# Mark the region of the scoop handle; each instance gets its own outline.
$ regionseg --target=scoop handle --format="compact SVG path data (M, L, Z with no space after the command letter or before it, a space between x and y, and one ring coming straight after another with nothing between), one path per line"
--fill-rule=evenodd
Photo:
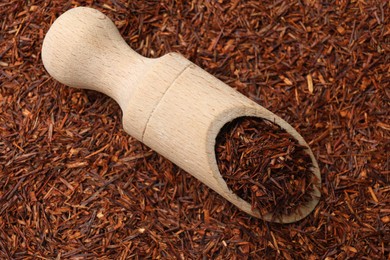
M152 60L144 57L135 52L127 45L114 24L107 16L97 10L84 7L80 7L69 10L59 17L50 28L45 37L42 48L42 57L43 63L49 74L62 83L69 86L94 90L101 92L115 99L123 109L132 94L138 80Z
M62 14L53 24L47 33L43 42L42 51L43 64L50 75L60 82L68 86L99 91L113 98L120 106L123 112L123 124L126 132L142 142L149 121L156 108L167 91L184 70L193 64L178 53L170 53L156 59L144 58L129 47L122 37L114 24L107 16L95 9L84 7L77 7Z

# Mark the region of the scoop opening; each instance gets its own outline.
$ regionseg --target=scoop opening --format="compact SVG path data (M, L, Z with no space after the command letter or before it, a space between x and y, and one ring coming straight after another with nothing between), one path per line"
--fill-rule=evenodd
M299 143L293 136L276 124L268 120L251 116L240 116L226 123L217 134L215 145L215 154L219 172L230 190L239 197L250 204L252 211L257 211L261 217L271 216L271 221L283 220L284 216L299 215L306 213L305 207L309 207L313 200L318 200L319 181L314 172L314 168L308 147Z

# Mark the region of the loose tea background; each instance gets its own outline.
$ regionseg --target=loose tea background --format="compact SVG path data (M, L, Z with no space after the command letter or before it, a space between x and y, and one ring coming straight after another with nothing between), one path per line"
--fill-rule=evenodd
M345 1L290 0L286 1L226 1L6 1L2 0L0 7L0 257L16 259L139 258L190 259L207 258L226 259L265 258L306 259L335 259L356 258L385 259L389 258L390 224L389 144L390 58L390 4L387 0ZM239 91L282 117L296 128L309 143L320 165L323 184L321 202L310 216L295 224L283 225L268 223L249 217L193 178L124 133L121 124L121 111L114 101L99 93L68 88L51 79L45 71L40 58L42 40L51 23L62 13L75 6L89 6L99 9L113 19L126 41L139 53L148 57L158 57L170 51L177 51Z

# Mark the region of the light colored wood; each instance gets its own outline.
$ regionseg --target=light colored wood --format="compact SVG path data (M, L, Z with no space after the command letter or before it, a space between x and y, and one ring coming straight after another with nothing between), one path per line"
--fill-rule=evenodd
M69 86L100 91L115 99L123 111L123 123L125 131L150 147L201 181L242 210L253 216L261 218L258 211L252 211L249 203L236 196L227 186L218 169L214 150L216 137L223 125L237 117L252 116L263 118L276 123L297 139L300 145L309 146L297 131L281 118L236 91L183 57L176 53L171 53L157 59L147 59L134 52L125 42L110 19L98 11L90 8L79 7L69 10L56 20L45 37L42 50L43 63L48 72L60 82ZM320 198L320 191L316 188L314 192L316 197L298 213L274 219L273 221L287 223L302 219L312 211ZM319 186L321 180L319 168L310 147L308 151L313 163L313 173L317 177ZM264 220L271 221L273 215L262 216Z

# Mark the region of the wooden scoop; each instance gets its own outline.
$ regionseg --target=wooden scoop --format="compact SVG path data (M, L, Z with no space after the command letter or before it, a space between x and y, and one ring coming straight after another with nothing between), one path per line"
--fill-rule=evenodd
M119 104L123 112L123 125L126 132L170 160L218 193L239 208L251 215L265 220L286 223L297 221L308 215L318 202L320 195L319 189L315 186L313 200L299 209L300 213L287 214L274 219L271 214L260 216L259 212L251 209L251 205L233 193L227 186L218 169L215 153L216 137L223 125L237 117L250 116L263 118L275 123L292 135L301 145L306 146L313 165L312 170L319 188L321 178L317 162L304 139L293 127L279 117L233 89L177 53L170 53L158 59L151 59L140 56L127 45L111 20L99 11L89 8L79 7L67 11L56 20L45 37L42 49L42 57L45 68L55 79L68 86L99 91L115 99Z

